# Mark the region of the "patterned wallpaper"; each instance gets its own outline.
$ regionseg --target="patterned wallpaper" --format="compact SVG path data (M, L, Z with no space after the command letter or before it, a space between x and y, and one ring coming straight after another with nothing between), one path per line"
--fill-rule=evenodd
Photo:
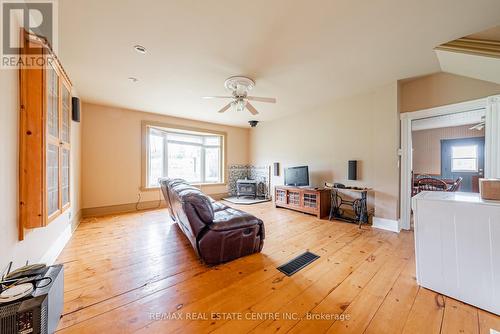
M237 192L236 185L236 181L239 179L245 179L245 178L257 181L257 196L262 197L267 199L270 198L270 190L269 186L270 178L270 166L237 165L229 165L228 188L229 196L236 196Z

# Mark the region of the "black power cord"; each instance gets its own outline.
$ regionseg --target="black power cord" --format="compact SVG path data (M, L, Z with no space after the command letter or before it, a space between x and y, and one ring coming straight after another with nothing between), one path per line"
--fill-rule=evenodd
M162 189L158 188L158 204L156 207L146 208L139 208L140 203L142 198L142 194L140 191L138 194L138 199L135 206L136 211L142 211L146 210L157 209L161 208L161 190Z

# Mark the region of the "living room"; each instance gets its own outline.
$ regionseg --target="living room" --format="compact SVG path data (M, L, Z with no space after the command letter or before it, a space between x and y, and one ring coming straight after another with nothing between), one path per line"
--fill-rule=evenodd
M0 225L0 307L37 299L48 284L48 328L39 330L31 319L22 327L36 333L164 332L437 333L494 333L500 331L500 265L497 258L499 230L498 180L500 176L500 63L500 5L494 1L358 2L328 1L216 2L63 0L59 1L16 2L2 1L4 40L0 76L2 110L0 126L2 149L0 207L4 215ZM476 172L477 186L452 192L434 186L445 178L439 167L417 168L432 160L418 156L419 140L414 129L421 120L452 118L478 112L459 138L484 137L484 162L460 173ZM415 193L414 171L432 178L432 186ZM13 310L10 319L21 319L21 308ZM40 65L24 61L31 58L49 62ZM471 163L469 155L459 162Z

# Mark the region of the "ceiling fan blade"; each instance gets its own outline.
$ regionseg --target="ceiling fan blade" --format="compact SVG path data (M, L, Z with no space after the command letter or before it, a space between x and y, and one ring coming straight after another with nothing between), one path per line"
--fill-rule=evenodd
M250 112L252 115L256 115L260 113L248 102L246 102L246 107Z
M485 126L485 122L480 122L480 123L473 126L468 129L470 130L476 130L481 131Z
M205 96L201 98L205 99L209 99L224 98L222 99L229 98L235 98L232 96Z
M218 111L218 113L223 113L231 107L232 103L228 103L228 104L223 107L223 108Z
M276 98L263 97L247 96L246 98L249 100L261 102L272 103L276 103Z

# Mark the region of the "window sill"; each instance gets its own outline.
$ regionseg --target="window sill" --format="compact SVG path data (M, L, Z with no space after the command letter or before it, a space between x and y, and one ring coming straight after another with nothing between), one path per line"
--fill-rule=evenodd
M217 183L219 182L214 182L216 183L191 183L191 185L196 186L202 186L200 187L209 186L224 186L228 184L224 182Z
M221 182L223 183L189 183L193 186L198 187L205 187L210 186L208 187L215 186L225 186L228 184L225 182ZM152 191L156 191L160 189L160 187L159 186L155 187L146 187L142 186L138 189L143 192Z

